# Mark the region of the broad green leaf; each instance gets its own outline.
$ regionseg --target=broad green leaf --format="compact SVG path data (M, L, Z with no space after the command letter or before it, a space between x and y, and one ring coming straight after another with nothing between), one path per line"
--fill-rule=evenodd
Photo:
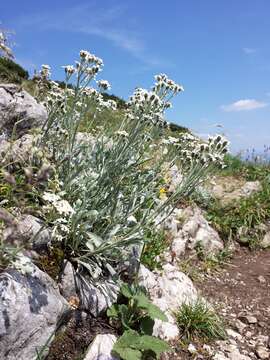
M133 349L126 347L128 348L119 348L116 343L113 349L113 353L114 352L124 360L141 360L142 358L142 353L138 350Z
M141 360L142 358L142 354L139 349L135 349L138 348L140 340L140 336L136 331L132 330L129 330L124 332L124 333L117 341L114 345L113 350L116 354L120 356L123 360Z
M119 308L118 304L114 304L108 309L107 310L107 316L110 317L117 318L119 314Z
M151 350L156 353L156 354L159 359L160 354L163 352L167 351L171 351L171 349L169 345L164 341L158 338L152 336L146 335L144 335L140 337L139 348L141 350Z
M131 315L127 306L128 305L122 304L120 305L119 306L119 312L121 317L122 325L123 325L125 329L130 329L130 324L129 322Z
M159 319L166 322L167 320L168 322L167 316L161 311L159 307L153 304L152 303L147 297L147 296L143 294L139 294L141 295L134 296L134 300L138 301L137 302L137 306L142 309L146 310L149 316L153 319Z
M143 334L148 335L152 335L153 332L154 320L148 316L145 316L145 317L141 319L140 324L140 329Z
M125 297L129 299L133 297L133 294L131 289L129 285L124 283L121 287L120 292L121 290L121 294Z

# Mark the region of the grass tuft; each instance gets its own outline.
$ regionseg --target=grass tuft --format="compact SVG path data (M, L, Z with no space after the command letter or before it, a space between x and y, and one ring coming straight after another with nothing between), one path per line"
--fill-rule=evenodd
M226 335L223 321L221 319L214 310L210 308L203 300L199 299L193 304L186 303L182 305L176 315L177 321L178 326L184 339L189 341L198 339L207 340L224 339Z

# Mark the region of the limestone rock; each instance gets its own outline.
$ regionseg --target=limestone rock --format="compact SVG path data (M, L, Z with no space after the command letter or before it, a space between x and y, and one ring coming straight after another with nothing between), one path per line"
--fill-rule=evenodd
M69 300L72 296L76 296L76 288L75 275L75 271L72 265L69 261L65 261L64 266L64 268L62 274L60 275L60 279L59 286L61 294L63 295L66 300Z
M90 345L85 356L84 360L116 360L120 358L111 355L111 352L113 348L114 344L117 340L116 336L111 334L101 334L96 336L94 340Z
M205 218L201 210L197 207L188 207L184 209L176 209L165 222L163 226L168 231L172 238L171 248L171 252L175 254L175 257L179 257L183 255L187 249L194 250L199 243L203 250L207 254L211 254L223 249L224 245L217 232L213 229Z
M220 200L221 204L225 206L233 202L233 201L237 201L244 197L247 197L260 190L261 190L261 185L259 181L253 181L243 182L243 180L239 179L229 176L224 177L220 176L213 179L210 184L208 184L207 188L214 197Z
M72 265L69 261L65 261L64 268L62 273L60 276L59 286L61 294L68 300L74 296L80 298L80 309L87 312L96 317L107 310L117 299L120 290L118 285L114 281L110 280L106 280L95 283L86 276L82 276L79 272L76 272Z
M163 322L157 319L155 322L153 334L165 340L171 340L177 337L179 333L175 320L172 315L173 312L177 310L184 303L193 303L197 298L197 292L193 285L192 281L183 273L179 271L176 267L170 264L164 265L162 273L153 273L142 265L141 265L138 276L139 283L146 288L149 292L151 299L155 305L159 306L161 310L165 312L168 318L168 322Z
M245 315L239 316L239 321L240 319L243 323L248 324L256 324L257 322L257 318L255 316L251 315L247 314L249 315Z
M270 247L270 231L266 233L264 237L260 243L260 245L262 248L266 248Z
M0 275L0 312L2 315L0 318L0 358L8 360L32 360L36 359L36 350L40 350L57 328L58 323L67 313L69 309L68 304L60 294L54 281L46 274L33 265L34 271L30 274L23 275L16 270L8 270Z
M270 357L270 351L268 351L268 349L263 346L259 345L256 349L256 354L259 358L260 359L269 359Z
M38 251L43 249L47 249L48 244L51 240L51 234L48 228L44 227L44 225L41 220L31 215L22 215L16 223L16 227L11 229L10 226L6 228L3 233L3 237L6 241L9 238L15 239L19 243L25 246L27 244L31 245L34 250Z
M32 156L35 137L30 134L26 134L24 135L18 139L12 142L4 139L0 140L0 161L4 160L9 162L12 163L25 162L29 160Z
M47 118L47 113L44 107L40 104L38 104L36 100L19 86L12 84L0 84L0 131L7 134L7 135L11 135L15 124L17 123L16 128L16 134L20 136L26 133L29 129L42 126L46 122Z

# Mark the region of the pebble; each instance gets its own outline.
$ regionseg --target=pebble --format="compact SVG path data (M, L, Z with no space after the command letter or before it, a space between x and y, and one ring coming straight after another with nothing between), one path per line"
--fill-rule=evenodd
M256 351L255 349L256 354L259 358L260 359L264 360L265 359L269 359L270 355L270 353L264 346L260 346L260 344L256 349Z
M261 284L265 284L266 282L266 278L265 280L264 276L260 275L259 277L258 275L258 280Z
M243 323L243 322L238 319L237 319L234 324L237 330L238 330L240 334L242 334L244 330L247 326L247 325Z
M257 322L257 318L251 315L244 315L246 316L241 316L240 315L239 320L245 323L246 324L256 324Z
M226 329L226 332L228 336L234 338L232 339L242 340L242 336L237 332L231 329Z
M190 343L188 347L188 351L192 354L195 354L197 351L196 347L191 343Z

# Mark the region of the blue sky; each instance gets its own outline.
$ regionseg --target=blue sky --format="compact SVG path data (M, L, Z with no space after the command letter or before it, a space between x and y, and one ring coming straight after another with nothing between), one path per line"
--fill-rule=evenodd
M127 99L136 86L148 88L152 85L154 75L163 72L185 87L185 92L180 94L174 101L174 107L166 114L169 120L189 127L200 134L208 134L222 131L230 138L232 151L254 147L259 150L266 144L270 143L270 0L172 0L168 1L140 0L95 0L81 1L59 0L33 1L12 0L8 2L3 0L0 5L0 17L3 27L13 29L16 33L14 37L15 44L14 51L17 61L30 70L39 69L41 64L50 64L53 70L53 79L63 79L61 65L72 64L81 48L89 51L104 59L105 66L101 77L109 80L112 85L112 92ZM214 126L222 123L223 130Z

